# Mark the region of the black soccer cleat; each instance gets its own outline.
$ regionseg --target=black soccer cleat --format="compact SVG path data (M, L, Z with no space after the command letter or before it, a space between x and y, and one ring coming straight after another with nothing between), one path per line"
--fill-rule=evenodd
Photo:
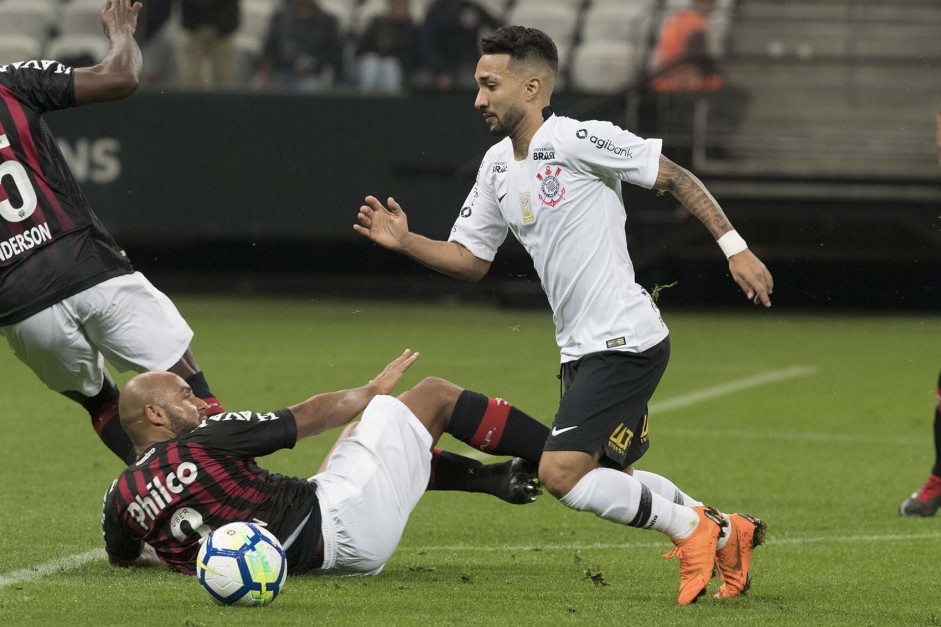
M915 492L901 503L899 509L899 515L909 517L929 517L934 516L941 505L941 496L931 498L926 501L919 500L920 492Z
M538 467L536 463L520 458L516 458L506 463L506 472L495 494L499 498L511 504L526 504L534 502L537 496L542 494L538 478Z

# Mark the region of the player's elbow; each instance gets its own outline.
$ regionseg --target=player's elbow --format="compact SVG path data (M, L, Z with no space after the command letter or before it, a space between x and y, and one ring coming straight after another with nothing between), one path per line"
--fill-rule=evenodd
M460 274L456 274L457 278L470 282L478 282L486 276L487 272L487 268L482 269L475 267L473 268L465 269Z
M110 89L114 101L126 98L136 92L139 87L139 79L136 73L127 71L112 75Z
M80 105L119 100L126 98L135 92L139 86L138 74L131 70L107 71L97 66L86 71L76 71L75 78L75 96L76 104Z
M463 263L461 267L455 272L453 276L469 282L478 282L484 278L488 272L491 264L487 261L481 259L468 253L470 260Z

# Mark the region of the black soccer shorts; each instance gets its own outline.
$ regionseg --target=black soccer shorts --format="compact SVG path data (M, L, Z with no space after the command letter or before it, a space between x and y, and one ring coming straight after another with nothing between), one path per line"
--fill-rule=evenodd
M644 455L649 446L648 423L648 404L667 366L670 350L669 337L653 347L640 353L620 351L606 351L588 354L576 361L562 364L562 377L565 390L548 439L545 446L546 451L581 451L601 454L600 463L605 466L622 469L634 463Z

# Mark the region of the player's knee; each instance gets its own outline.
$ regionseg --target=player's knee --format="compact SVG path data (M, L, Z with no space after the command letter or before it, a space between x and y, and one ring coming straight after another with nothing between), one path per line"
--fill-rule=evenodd
M444 379L436 377L426 377L419 382L413 389L421 393L424 397L436 399L441 405L453 405L463 389Z
M539 479L544 488L557 499L563 498L576 485L583 475L577 470L546 458L544 454L539 467Z

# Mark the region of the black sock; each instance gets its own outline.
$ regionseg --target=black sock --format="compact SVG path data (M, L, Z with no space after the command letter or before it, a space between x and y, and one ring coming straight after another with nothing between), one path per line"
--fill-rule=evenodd
M99 437L110 450L127 464L132 463L136 457L133 444L120 425L118 409L119 390L113 382L106 380L100 392L95 396L79 401L91 416L92 425Z
M934 441L936 457L935 463L931 473L941 478L941 373L939 373L938 387L937 392L937 400L934 423Z
M432 471L427 490L451 490L480 493L485 493L499 496L506 482L505 476L509 471L510 461L494 464L484 464L480 461L462 456L458 454L435 448L433 450Z
M484 452L494 455L510 455L538 463L545 443L549 435L549 428L501 399L490 398L475 392L464 390L456 402L447 431L456 438Z
M195 395L207 403L206 415L210 416L222 413L224 409L220 402L212 393L209 388L208 384L202 371L197 371L196 373L186 378L185 381L192 390Z

